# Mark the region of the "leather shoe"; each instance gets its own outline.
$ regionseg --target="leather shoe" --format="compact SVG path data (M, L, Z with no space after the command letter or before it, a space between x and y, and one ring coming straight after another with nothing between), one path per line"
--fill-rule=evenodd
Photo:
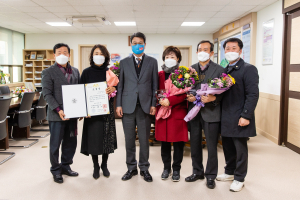
M180 172L178 171L173 171L173 173L172 178L173 182L179 182L180 180Z
M110 175L110 173L107 167L107 165L101 165L101 168L103 172L103 175L108 178Z
M63 178L61 174L56 174L58 175L53 175L54 182L59 183L63 183Z
M172 171L169 169L164 169L164 170L161 176L161 179L164 180L169 179L167 178L171 175Z
M62 174L75 177L79 175L77 172L70 170L66 170L68 171L62 171Z
M152 182L153 181L152 177L147 169L146 171L142 171L141 170L140 175L143 176L145 181L148 182Z
M204 179L204 175L191 174L193 175L190 176L185 178L185 181L188 182L194 182L200 179Z
M211 178L207 178L206 186L210 189L214 189L216 185L215 182L215 180Z
M122 178L123 181L125 181L129 180L134 176L138 174L138 171L136 170L128 170L124 175Z

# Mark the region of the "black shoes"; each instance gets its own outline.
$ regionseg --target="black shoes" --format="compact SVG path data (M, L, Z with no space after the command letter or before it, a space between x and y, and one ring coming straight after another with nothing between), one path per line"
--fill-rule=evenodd
M110 175L110 173L107 167L107 165L101 165L101 168L103 172L103 175L108 178Z
M53 175L53 178L56 183L61 183L59 184L63 183L63 178L61 174L56 174L58 175Z
M148 182L152 182L153 181L152 177L147 169L146 171L142 171L141 170L140 175L143 176L145 181Z
M216 185L215 182L215 180L211 178L207 178L206 186L210 189L214 189Z
M164 170L161 176L161 179L164 180L169 179L167 178L171 175L172 171L168 169L164 169Z
M204 179L204 175L202 175L192 174L192 175L186 178L185 179L186 182L194 182L200 179Z
M125 181L129 180L134 176L138 174L138 171L136 170L128 170L124 175L122 178L123 181Z
M94 166L93 178L96 179L98 179L100 176L100 167L98 166Z
M71 170L66 170L68 171L63 170L62 173L63 174L70 176L71 176L75 177L79 175L78 173Z
M173 171L172 180L174 182L179 182L180 180L180 172L178 171Z

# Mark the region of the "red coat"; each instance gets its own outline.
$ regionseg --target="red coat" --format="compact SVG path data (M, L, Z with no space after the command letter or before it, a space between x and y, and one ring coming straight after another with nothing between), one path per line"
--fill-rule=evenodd
M183 95L179 95L168 97L169 103L170 101L171 111L171 115L166 119L162 119L156 120L155 129L155 134L156 140L160 141L169 142L178 142L182 141L187 142L188 140L188 129L187 122L184 121L184 118L187 114L187 109L186 94L181 94ZM159 78L159 89L165 89L165 72L161 70L158 74ZM157 113L160 108L162 106L158 106L157 109Z

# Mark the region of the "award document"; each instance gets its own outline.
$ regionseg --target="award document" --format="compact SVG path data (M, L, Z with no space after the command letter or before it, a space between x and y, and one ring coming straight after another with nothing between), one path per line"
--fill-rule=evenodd
M108 94L107 96L106 91L107 86L106 82L99 82L95 83L86 84L68 85L62 85L63 102L64 108L65 118L77 118L81 117L101 115L110 114Z
M85 84L86 97L87 103L87 116L91 116L100 115L110 114L109 103L108 99L108 95L106 94L106 90L107 86L106 82L97 82L99 83L95 83Z
M85 89L84 84L78 84L76 85L63 85L62 87L63 101L63 109L65 116L66 114L65 118L74 118L83 117L87 116L86 103L85 93Z

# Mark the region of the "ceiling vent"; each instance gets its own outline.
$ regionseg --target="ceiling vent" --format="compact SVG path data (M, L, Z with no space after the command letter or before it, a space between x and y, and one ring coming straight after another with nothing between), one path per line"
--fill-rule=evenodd
M74 23L78 24L82 24L82 27L101 27L105 25L111 25L111 23L103 16L84 16L78 15L80 16L67 16L67 22L71 23L73 25Z

